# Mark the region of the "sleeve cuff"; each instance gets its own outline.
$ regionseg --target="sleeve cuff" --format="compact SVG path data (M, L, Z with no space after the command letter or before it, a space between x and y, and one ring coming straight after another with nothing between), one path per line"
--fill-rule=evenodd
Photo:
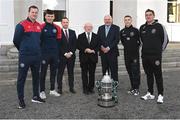
M74 54L72 52L68 52L72 55Z
M66 56L68 54L66 53L63 55Z

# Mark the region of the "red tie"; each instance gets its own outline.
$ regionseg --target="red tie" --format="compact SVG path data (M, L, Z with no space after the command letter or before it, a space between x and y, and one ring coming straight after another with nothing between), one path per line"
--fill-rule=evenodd
M67 30L65 30L65 36L68 42L69 37L68 36Z

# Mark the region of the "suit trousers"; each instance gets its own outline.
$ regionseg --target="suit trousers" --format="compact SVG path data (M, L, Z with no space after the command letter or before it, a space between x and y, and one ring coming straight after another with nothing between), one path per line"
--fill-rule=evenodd
M117 61L118 57L119 56L112 54L114 55L109 56L111 55L106 54L102 54L101 56L102 70L103 75L107 74L106 73L106 72L110 73L111 76L114 81L118 81L118 59Z
M158 93L159 94L163 95L163 83L162 70L161 61L161 57L157 56L143 56L142 61L144 70L146 74L147 78L148 91L152 94L153 94L154 90L153 91L154 80L154 76L155 78L157 87Z
M64 57L61 57L59 62L58 69L57 79L58 85L58 90L62 91L62 81L65 68L67 65L68 79L69 85L69 89L74 89L74 69L75 61L75 57L70 58L68 59Z
M94 89L95 77L96 63L91 61L92 60L87 60L86 62L82 62L80 63L81 69L81 75L82 79L83 91L90 91Z

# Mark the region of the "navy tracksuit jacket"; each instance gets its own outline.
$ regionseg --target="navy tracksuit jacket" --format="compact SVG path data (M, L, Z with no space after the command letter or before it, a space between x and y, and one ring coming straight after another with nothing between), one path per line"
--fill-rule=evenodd
M17 89L19 101L20 100L24 99L24 88L25 82L27 75L29 67L30 68L32 73L33 91L33 96L39 97L39 75L40 59L41 53L40 42L41 26L37 21L33 22L28 18L25 20L16 25L13 41L13 42L16 48L18 49L19 53L18 75L17 84Z
M40 81L40 92L45 91L45 82L46 76L48 65L50 65L50 90L54 90L55 88L55 78L58 64L59 46L59 42L61 38L62 34L61 33L61 28L57 25L53 23L52 24L48 23L43 23L45 24L42 24L41 44L41 51L42 55L41 64Z

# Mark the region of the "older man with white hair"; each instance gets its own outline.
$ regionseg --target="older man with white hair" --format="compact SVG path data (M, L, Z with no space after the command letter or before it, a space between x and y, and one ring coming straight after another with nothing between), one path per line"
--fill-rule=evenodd
M98 58L99 42L98 36L94 33L92 32L93 28L93 25L90 23L86 23L84 26L84 32L78 36L77 45L78 50L79 48L79 55L81 71L82 80L83 88L83 93L87 95L88 94L93 94L94 92L94 85L95 77L96 63L98 62Z

